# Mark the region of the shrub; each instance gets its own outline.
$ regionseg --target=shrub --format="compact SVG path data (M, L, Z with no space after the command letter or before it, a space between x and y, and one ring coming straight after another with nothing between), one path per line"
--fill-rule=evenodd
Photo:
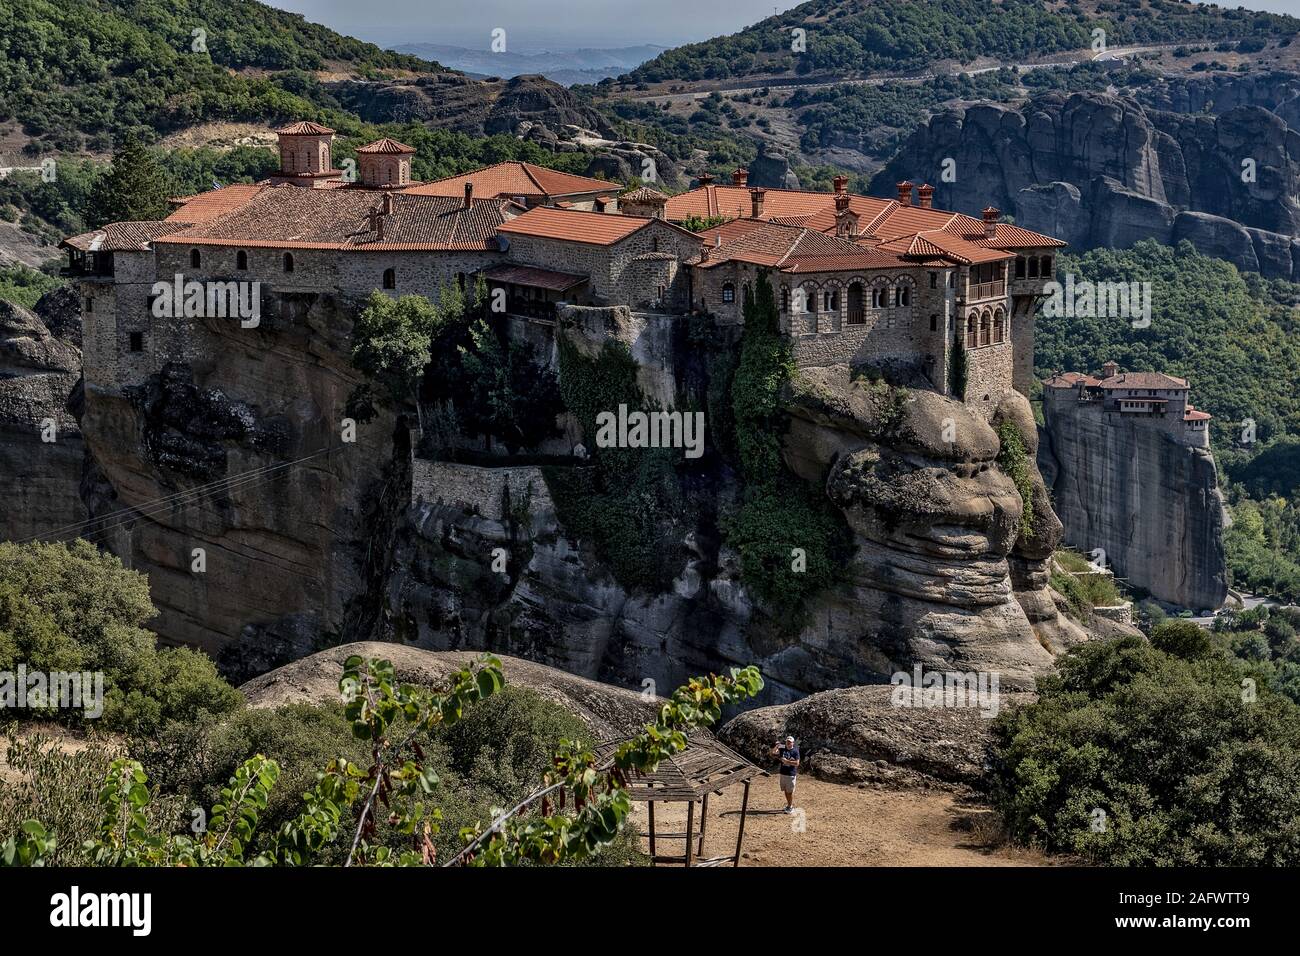
M145 576L124 567L116 557L100 552L83 540L66 544L0 544L0 669L11 670L21 662L34 671L103 672L105 698L102 722L107 728L141 734L156 731L166 719L193 720L206 713L221 714L236 709L243 700L235 689L220 678L213 663L202 653L187 649L156 649L154 635L141 626L155 614ZM59 717L73 720L77 712L58 711Z
M1222 653L1189 660L1168 654L1137 636L1118 640L1083 645L1062 659L1058 675L1040 680L1038 702L1002 714L995 723L992 797L1014 838L1055 851L1073 853L1106 865L1293 866L1300 862L1300 707L1264 687L1253 697L1242 690L1248 670Z

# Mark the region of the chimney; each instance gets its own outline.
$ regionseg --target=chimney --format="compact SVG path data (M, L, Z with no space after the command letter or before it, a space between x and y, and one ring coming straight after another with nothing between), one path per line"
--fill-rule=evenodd
M918 197L918 204L920 208L928 209L932 208L932 203L934 187L927 183L919 186L917 191Z
M845 194L848 180L848 177L842 175L838 175L833 178L834 191L837 196Z
M390 215L393 211L393 197L391 192L384 192L382 199L382 215Z
M702 187L710 185L713 183L714 178L712 174L706 172L700 174L697 178L698 186Z
M464 208L468 209L472 206L473 190L473 183L471 180L467 180L464 189Z
M910 206L912 203L912 192L913 184L909 181L902 181L897 184L898 194L898 202L902 205Z
M733 171L732 178L734 186L742 187L747 186L748 170L742 167Z
M384 241L385 237L385 218L381 215L376 217L376 227L375 229L377 241Z
M997 208L989 206L983 210L983 219L985 231L985 237L991 240L995 236L997 223L1000 216L1000 212Z
M377 223L379 218L377 209L373 206L368 209L368 231L375 232L378 228Z
M1119 372L1119 366L1112 360L1103 364L1100 371L1100 378L1104 380L1114 376Z
M759 219L763 217L764 204L764 200L766 189L760 187L750 188L751 204L751 217L755 219Z

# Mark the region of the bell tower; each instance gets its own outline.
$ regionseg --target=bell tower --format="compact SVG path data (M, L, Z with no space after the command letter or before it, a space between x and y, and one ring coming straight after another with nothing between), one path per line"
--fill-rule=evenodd
M277 130L281 169L270 177L273 183L285 183L310 187L318 185L322 181L339 178L340 171L333 168L331 149L335 131L322 125L306 121L301 121Z

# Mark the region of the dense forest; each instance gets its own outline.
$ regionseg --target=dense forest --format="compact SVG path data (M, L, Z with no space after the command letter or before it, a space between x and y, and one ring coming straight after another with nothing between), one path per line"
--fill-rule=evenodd
M633 81L697 80L768 74L855 74L926 69L940 59L968 63L980 55L1010 62L1091 46L1093 29L1104 29L1109 46L1214 39L1292 35L1300 31L1300 20L1288 16L1167 0L1107 0L1097 3L1046 3L1041 0L889 0L814 0L769 18L735 34L670 50L637 68L627 78ZM798 50L797 29L806 30L804 50Z
M0 117L14 117L35 140L33 151L108 150L117 136L126 131L149 137L207 120L256 120L339 111L310 72L330 68L368 77L386 70L440 70L437 65L381 49L311 23L297 15L245 0L11 0L0 6Z

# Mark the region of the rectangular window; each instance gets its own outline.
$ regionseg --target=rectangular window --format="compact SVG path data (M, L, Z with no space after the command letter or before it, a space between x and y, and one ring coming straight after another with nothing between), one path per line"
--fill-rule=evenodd
M94 302L93 297L90 296L86 296L84 302L84 306L83 310L85 314L92 314Z
M129 347L131 352L136 353L143 352L143 332L138 331L129 333Z
M938 315L933 313L930 318L930 331L937 331Z
M937 272L931 271L929 274L930 288L934 289L937 288L938 280L938 276Z

